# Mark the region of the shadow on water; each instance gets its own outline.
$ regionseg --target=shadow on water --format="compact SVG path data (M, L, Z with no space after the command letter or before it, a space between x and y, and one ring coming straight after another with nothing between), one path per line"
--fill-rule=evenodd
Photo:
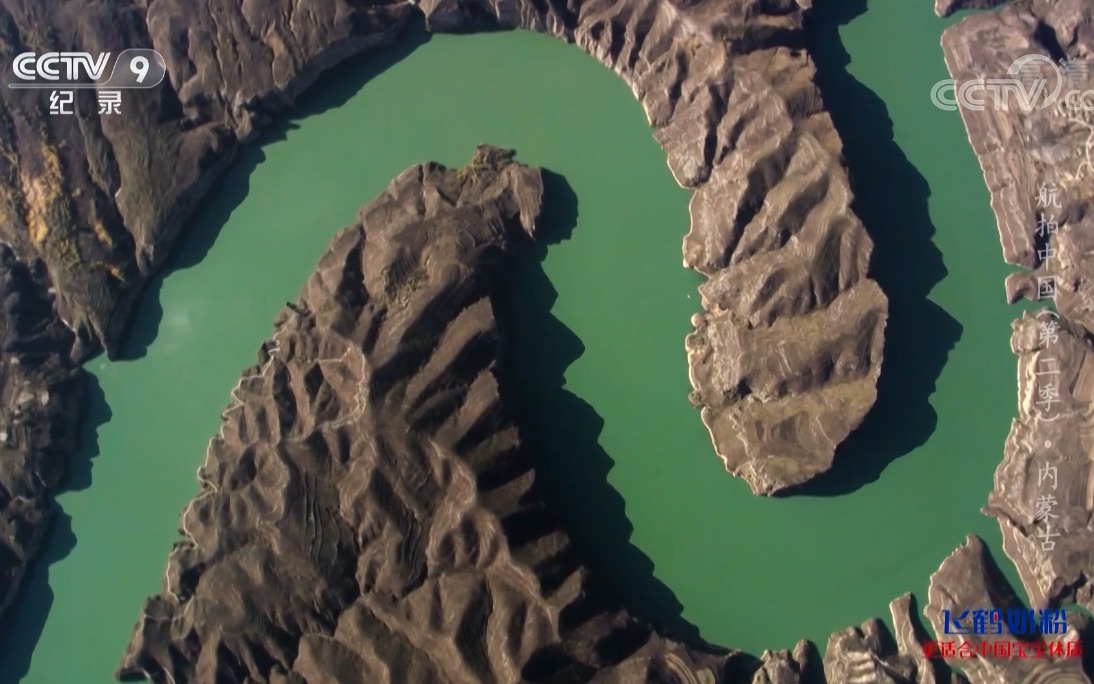
M622 594L629 608L674 636L700 644L698 630L682 618L682 606L671 591L654 577L652 561L628 541L634 529L626 517L624 500L606 479L614 463L598 442L605 422L591 405L565 389L564 371L586 351L580 339L550 312L558 296L542 266L549 246L569 239L578 217L578 200L564 177L544 170L545 207L536 244L516 261L499 301L503 321L509 329L510 365L523 440L535 460L537 481L543 488L545 498L562 517L579 556L587 561Z
M51 503L53 507L53 516L45 537L42 552L29 566L18 597L6 617L0 635L0 684L16 684L27 674L34 649L42 633L55 597L49 583L49 570L52 565L68 556L78 543L72 528L72 519L54 499ZM99 455L98 428L111 421L112 415L96 376L87 373L80 419L79 447L70 460L68 475L59 488L58 494L84 490L92 483L92 460Z
M929 291L947 275L940 252L932 242L935 230L928 213L929 185L895 142L891 120L883 100L847 72L850 59L839 36L839 28L866 11L867 0L828 0L817 3L808 18L811 40L810 52L817 66L816 81L842 142L855 198L852 208L862 221L874 243L872 274L890 300L877 402L857 431L838 449L832 470L793 492L800 495L833 496L850 493L877 479L891 462L925 443L937 426L937 415L928 401L949 354L962 334L961 324L928 298Z
M289 116L280 119L263 132L257 143L243 147L231 167L204 200L180 237L175 249L159 273L149 281L125 333L120 352L121 360L134 360L143 358L158 332L163 316L160 298L163 283L172 273L196 266L206 257L232 213L248 195L250 175L266 157L262 146L284 140L290 131L298 128L297 121L338 108L350 100L370 81L395 65L431 38L420 21L410 23L393 45L359 55L325 73L307 92Z

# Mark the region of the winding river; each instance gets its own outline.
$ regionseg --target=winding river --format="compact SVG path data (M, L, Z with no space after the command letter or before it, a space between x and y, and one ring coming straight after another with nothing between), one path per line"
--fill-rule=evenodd
M165 275L150 283L119 361L91 360L92 388L84 441L44 558L32 572L0 653L0 682L108 684L145 597L157 591L182 508L198 489L194 474L240 370L252 364L279 308L295 297L333 235L402 170L424 159L462 166L480 141L516 148L520 160L559 173L573 191L554 194L557 223L577 225L520 263L508 309L529 440L542 449L541 475L574 527L577 542L622 585L636 611L674 629L757 654L810 637L823 649L830 632L887 613L888 601L909 589L925 600L928 577L969 532L980 534L1002 560L998 526L980 514L1015 408L1015 363L1008 347L1012 310L1004 303L1004 267L982 178L958 115L933 109L927 93L946 74L938 44L943 27L926 1L819 0L815 50L818 78L855 173L856 208L876 242L876 276L893 301L880 403L812 496L760 500L722 470L695 409L690 406L683 340L697 306L699 276L681 268L680 242L687 229L689 193L676 186L637 102L622 81L573 46L526 32L434 37L357 60L325 78L289 124L279 127L262 146L248 149L201 211Z

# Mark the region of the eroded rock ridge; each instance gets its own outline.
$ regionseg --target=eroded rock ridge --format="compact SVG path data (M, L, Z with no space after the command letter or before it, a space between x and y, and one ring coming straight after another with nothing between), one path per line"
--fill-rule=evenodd
M511 6L501 2L480 9L505 25L541 30L578 45L618 73L631 87L645 111L677 182L695 190L690 207L691 227L683 243L684 264L709 277L700 289L705 313L692 318L695 331L686 339L694 404L700 407L716 451L730 472L745 479L756 494L773 494L801 484L830 468L836 447L858 426L875 401L887 312L887 298L867 275L873 243L850 208L851 194L841 158L841 143L813 82L814 66L803 48L802 8L792 1L720 3L636 2L599 0L576 5ZM429 0L421 4L429 26L465 31L482 24L464 3Z

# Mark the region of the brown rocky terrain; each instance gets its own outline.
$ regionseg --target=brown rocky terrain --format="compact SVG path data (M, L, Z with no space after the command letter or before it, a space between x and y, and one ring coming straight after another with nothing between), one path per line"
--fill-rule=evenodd
M0 465L0 583L9 601L48 521L47 495L64 474L78 395L53 396L60 383L80 384L78 363L101 347L114 357L134 300L149 277L163 264L185 221L242 144L254 141L261 126L286 111L321 72L351 56L394 41L413 20L435 31L465 31L497 25L547 32L588 51L625 78L641 102L678 182L695 190L691 228L684 241L685 264L709 276L702 295L706 311L687 340L694 400L729 471L748 480L755 493L772 494L805 482L831 465L835 447L858 425L875 400L887 306L885 296L867 276L872 244L853 212L838 139L812 80L813 66L803 46L802 16L809 3L790 0L737 0L727 3L644 0L541 3L428 0L421 2L318 0L243 4L218 0L83 2L0 0L0 55L67 49L113 52L132 47L154 47L165 59L169 77L160 87L125 100L124 116L100 116L92 91L78 92L76 117L50 117L44 92L0 88L0 236L11 271L34 275L12 281L11 302L34 302L0 321L8 342L1 387L7 413L31 411L37 437L31 439L8 417L0 432L13 435ZM49 402L20 408L21 397L47 393ZM27 351L27 342L34 334L50 342Z
M288 306L252 368L243 373L199 474L202 489L182 515L183 539L171 553L161 595L147 601L118 675L161 682L377 683L382 682L624 682L788 684L813 681L936 682L933 665L924 660L906 598L893 603L905 653L877 621L832 637L822 664L813 645L803 641L793 653L765 653L760 663L741 653L669 640L625 612L614 590L583 565L537 488L533 463L507 410L503 325L496 319L494 297L504 286L499 276L506 257L534 239L544 196L540 171L515 163L508 152L483 146L466 168L451 171L430 163L408 169L335 240L296 302Z
M728 666L744 665L740 654L691 650L661 638L621 610L605 587L595 585L537 491L533 470L499 390L502 340L492 298L499 263L534 236L543 200L539 171L516 163L502 150L482 146L466 169L447 170L430 163L407 170L335 240L295 304L286 309L256 366L244 372L199 474L203 489L182 515L185 540L172 551L162 595L149 601L119 673L165 682L261 681L278 682L494 682L603 681L719 682Z
M1052 642L1060 643L1064 649L1067 642L1089 642L1090 621L1071 612L1055 634L1042 636L1037 634L1016 637L1011 634L992 634L990 627L983 632L954 638L969 643L973 649L971 657L954 657L946 659L963 669L972 684L1004 683L1011 684L1089 684L1080 658L1052 657ZM971 534L965 543L946 559L931 579L928 604L925 611L937 634L942 634L944 629L944 610L949 610L954 617L965 611L973 611L993 607L1005 616L1007 611L1022 610L1022 604L990 558L982 541ZM1011 649L1016 642L1021 642L1028 651L1027 656L1018 656L1016 647L1012 657L996 655L996 642L1006 642ZM1039 648L1043 657L1034 657Z
M1048 68L1042 68L1049 95L1060 87L1056 100L1042 99L1027 109L1014 100L1007 109L960 110L986 178L1006 262L1029 269L1009 277L1006 286L1009 301L1024 297L1052 304L1048 286L1055 285L1055 310L1035 317L1025 314L1015 323L1010 347L1018 357L1018 418L1014 420L985 512L1000 521L1006 554L1016 565L1034 608L1056 607L1073 602L1094 608L1094 595L1088 579L1094 572L1094 538L1091 531L1094 489L1091 482L1092 425L1091 418L1094 311L1090 281L1094 268L1094 167L1091 163L1094 140L1092 112L1068 106L1066 91L1094 89L1094 78L1077 70ZM1025 0L994 11L972 15L944 32L943 44L947 65L959 86L975 78L1005 78L1015 59L1032 53L1065 64L1094 58L1094 16L1088 3L1077 0L1046 2Z
M7 245L0 245L0 408L0 461L4 477L0 491L0 589L0 613L7 609L14 600L28 561L37 552L51 513L45 495L63 478L65 458L76 446L76 421L84 388L82 373L65 360L72 341L72 334L52 313L47 273L40 262L28 266L19 261Z
M81 375L75 364L100 345L113 355L136 293L166 257L189 213L239 149L331 65L392 40L419 14L433 31L469 31L494 22L547 32L580 46L621 74L641 102L678 182L695 190L683 261L708 277L688 349L694 400L727 467L764 495L788 489L829 468L836 447L873 404L886 314L885 297L866 276L872 244L853 214L837 136L822 106L802 44L801 7L791 2L478 3L428 0L419 4L310 2L305 13L271 5L187 1L75 6L2 0L0 51L153 46L166 57L170 81L118 117L98 117L92 98L81 99L81 117L49 118L33 93L0 94L4 283L2 405L3 592L9 603L49 516L45 495L61 479L72 442ZM905 596L893 602L895 641L875 620L832 636L823 662L807 641L790 652L764 653L758 664L735 652L685 647L630 617L579 561L539 500L493 375L500 341L481 261L523 239L539 206L539 178L491 153L459 175L428 164L400 177L356 227L343 232L251 372L241 382L203 473L203 491L183 518L187 540L172 553L164 594L149 602L120 672L164 681L376 681L402 674L416 681L576 681L933 682L952 678L915 648L922 636ZM1058 108L1048 115L1004 118L992 112L962 113L987 174L1007 260L1046 272L1029 224L1041 172L1051 167L1063 192L1055 272L1060 274L1061 366L1071 377L1055 438L1062 454L1087 453L1085 365L1089 339L1083 275L1087 120ZM1087 470L1073 458L1060 465L1071 510L1059 522L1068 535L1051 557L1032 541L1032 459L1048 428L1035 412L1036 323L1019 323L1013 346L1022 356L1023 404L991 504L1037 605L1090 600L1086 586ZM1078 2L1024 3L968 20L947 34L947 59L957 78L1008 67L1018 44L1058 56L1089 56L1090 20ZM942 606L1008 606L972 540L933 577L929 614L935 626ZM1086 681L1071 662L1052 664L1062 673L968 667L970 681ZM1020 277L1009 284L1015 297L1032 288Z

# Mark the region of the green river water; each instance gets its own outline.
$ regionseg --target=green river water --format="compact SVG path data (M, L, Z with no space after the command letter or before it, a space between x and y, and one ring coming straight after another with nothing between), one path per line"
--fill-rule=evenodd
M932 83L946 76L938 41L943 27L926 2L823 0L816 30L818 79L855 171L856 208L876 242L877 276L892 302L880 403L814 495L777 500L758 498L723 470L688 395L683 341L698 303L699 276L680 267L689 193L675 185L638 103L621 80L576 48L526 31L443 37L365 57L325 78L292 121L260 147L248 149L195 219L165 276L150 283L119 362L95 359L84 441L43 560L34 567L0 653L0 682L107 684L146 596L158 591L180 511L197 490L195 473L240 371L253 363L277 311L296 295L332 237L398 173L419 160L462 166L480 141L515 147L520 160L563 175L573 193L556 193L555 217L577 219L571 235L521 263L508 311L515 330L514 355L523 379L521 403L531 414L525 434L544 452L540 473L573 525L576 541L622 586L635 610L691 635L757 653L812 638L822 649L830 632L887 613L887 602L908 589L924 600L928 577L970 531L985 537L1000 560L998 526L980 514L1015 410L1015 361L1007 348L1013 310L1005 305L1001 254L983 180L957 113L937 111L928 100Z

